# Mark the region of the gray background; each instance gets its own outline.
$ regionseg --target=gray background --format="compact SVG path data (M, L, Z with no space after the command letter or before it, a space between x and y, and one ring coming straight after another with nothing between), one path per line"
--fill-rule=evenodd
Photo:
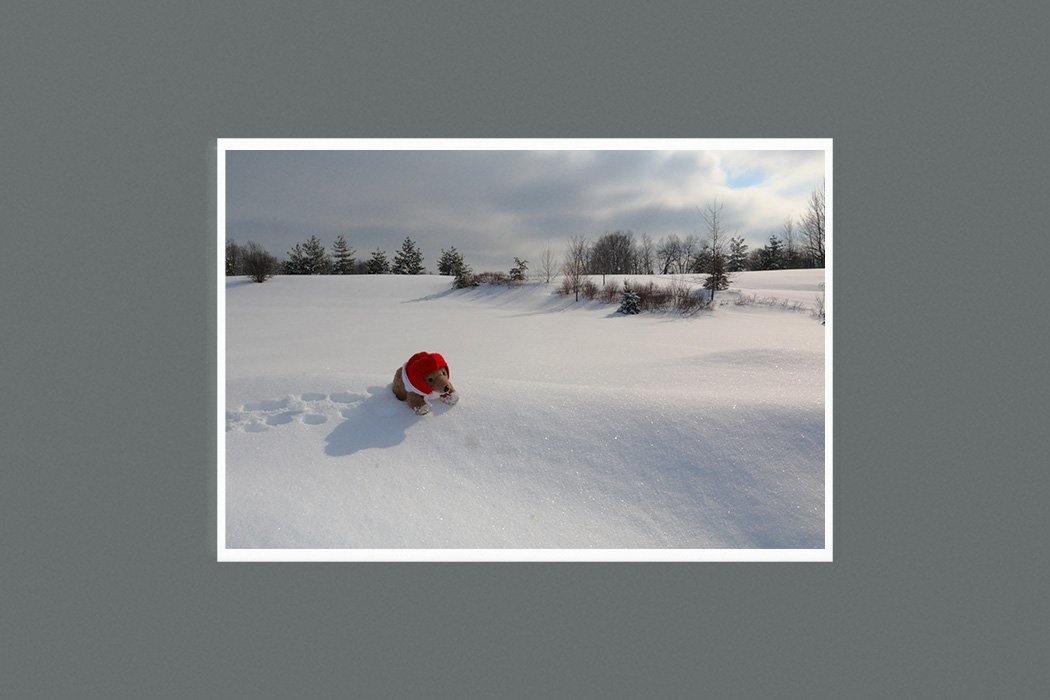
M1046 292L1046 11L1018 4L747 3L397 4L299 4L5 3L0 20L3 386L0 689L17 696L398 694L603 695L956 695L1033 694L1047 691L1045 566ZM835 550L833 564L515 565L215 564L214 309L214 139L219 136L658 136L834 137L835 141Z

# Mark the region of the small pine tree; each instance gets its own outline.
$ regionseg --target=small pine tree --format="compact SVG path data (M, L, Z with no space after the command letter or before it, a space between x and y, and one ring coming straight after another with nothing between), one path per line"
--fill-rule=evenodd
M716 290L723 290L729 288L729 276L726 271L724 256L720 253L715 253L712 257L708 275L703 284L704 288L711 290L713 301Z
M734 237L730 239L729 253L726 267L728 272L744 271L747 267L748 251L749 246L745 244L743 238Z
M713 252L709 243L704 242L696 255L690 268L691 272L698 273L705 273L709 271L713 256Z
M393 266L391 271L395 274L406 274L415 275L422 274L424 270L422 263L424 257L411 238L407 237L402 244L401 250L395 256Z
M638 293L630 289L625 281L623 291L621 297L621 303L617 313L622 313L626 315L640 314L640 298Z
M284 262L282 266L284 274L293 275L305 274L306 264L306 257L301 244L297 243L288 253L288 259Z
M457 289L463 288L476 287L480 285L476 275L472 271L469 265L463 263L456 271L452 286Z
M776 270L782 268L783 258L783 244L781 240L774 235L770 235L768 244L761 249L761 261L763 270Z
M333 244L332 255L333 262L332 267L332 273L342 275L353 274L355 267L355 255L356 251L350 247L344 237L340 234Z
M459 270L465 265L461 254L452 245L448 250L442 249L441 255L438 264L438 270L440 275L451 275L456 276Z
M528 261L515 257L515 266L510 269L510 278L512 281L521 282L527 280L527 273Z
M371 258L365 264L365 272L368 274L389 274L391 270L385 252L378 248L372 254Z
M302 245L303 261L303 274L319 275L324 274L329 274L332 266L327 252L317 236L313 235Z

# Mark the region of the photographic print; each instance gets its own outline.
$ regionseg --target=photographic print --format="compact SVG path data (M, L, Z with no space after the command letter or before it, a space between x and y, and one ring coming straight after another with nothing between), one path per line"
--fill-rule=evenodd
M832 557L831 467L832 141L825 139L222 139L218 140L218 559L224 561L330 560L335 561L830 561Z

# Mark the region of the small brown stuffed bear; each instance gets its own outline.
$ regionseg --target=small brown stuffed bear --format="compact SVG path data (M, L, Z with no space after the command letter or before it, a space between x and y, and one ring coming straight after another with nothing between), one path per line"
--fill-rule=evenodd
M437 391L440 399L447 404L454 405L458 400L458 396L450 380L450 370L447 363L441 355L436 353L420 352L415 354L400 368L395 371L392 387L393 394L400 400L405 401L419 416L430 412L425 397Z

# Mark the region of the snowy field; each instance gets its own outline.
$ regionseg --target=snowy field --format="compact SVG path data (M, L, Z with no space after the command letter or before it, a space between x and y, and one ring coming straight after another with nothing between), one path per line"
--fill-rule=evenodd
M824 327L807 312L732 304L736 292L718 293L728 303L689 319L669 314L616 315L614 306L551 295L554 283L451 291L447 276L278 276L262 284L228 277L226 291L226 546L241 548L819 548L824 546ZM388 389L395 369L419 349L444 354L461 400L452 408L436 401L429 416L417 416ZM819 293L823 270L735 273L732 290L811 304ZM683 276L697 285L702 276Z

